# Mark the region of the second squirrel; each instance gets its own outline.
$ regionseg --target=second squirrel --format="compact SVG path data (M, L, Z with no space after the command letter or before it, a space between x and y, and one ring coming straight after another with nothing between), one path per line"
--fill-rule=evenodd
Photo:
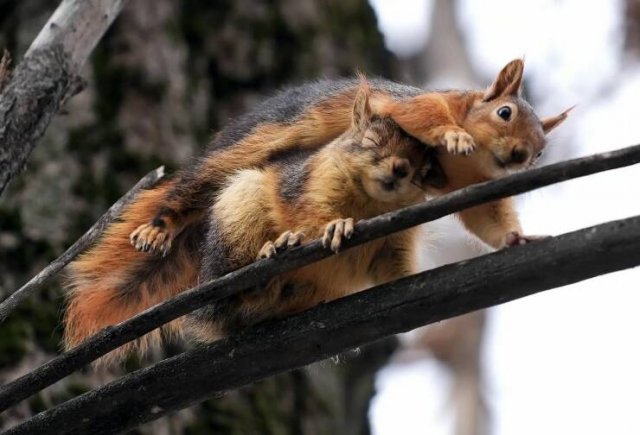
M353 102L360 85L355 79L320 81L282 91L231 123L214 137L211 149L197 163L151 189L141 192L123 212L119 220L108 227L100 241L69 266L68 303L64 321L66 348L73 347L104 328L121 322L197 284L201 257L198 251L212 204L240 171L256 174L279 162L284 167L297 164L296 156L313 155L351 127ZM486 90L430 92L380 79L372 79L369 106L373 114L393 120L400 128L421 141L424 148L436 153L447 180L446 186L432 191L438 195L473 184L497 178L534 164L547 143L545 136L567 118L567 112L540 120L520 94L524 64L518 59L507 64ZM524 236L512 200L506 198L467 209L457 213L468 230L487 244L497 249L527 242L532 238ZM126 344L124 349L144 348L161 337L182 332L181 321L175 321L133 343ZM294 177L288 182L293 185L300 181ZM239 250L246 241L237 240ZM469 151L476 149L471 155L458 155Z
M263 286L197 311L186 323L188 330L200 340L209 341L265 318L293 313L349 294L370 286L390 281L416 272L416 228L403 231L340 253L341 241L352 236L355 222L424 201L425 191L434 186L442 186L445 180L432 151L401 130L391 118L373 116L369 105L370 89L363 80L355 97L351 128L317 152L300 152L277 159L264 168L243 170L233 175L220 192L209 214L209 226L201 269L201 281L210 280L259 258L269 257L284 249L319 238L338 255L282 275Z
M545 136L565 120L570 109L556 116L540 119L521 95L524 67L524 61L517 59L508 63L486 90L456 90L431 92L379 79L372 81L371 109L374 113L392 118L402 129L428 146L439 149L439 159L449 180L444 192L449 192L469 185L494 179L530 166L539 158L546 144ZM350 108L358 86L356 80L323 80L288 89L267 100L229 125L215 136L211 148L197 166L181 173L175 180L157 189L165 191L162 200L148 207L156 207L153 216L130 233L131 243L139 250L165 254L170 249L172 242L183 229L194 223L201 222L208 206L208 199L235 171L261 166L279 154L298 150L315 150L332 140L349 128ZM458 215L468 230L488 245L497 249L514 244L526 243L529 239L523 233L511 200L507 198L462 211Z

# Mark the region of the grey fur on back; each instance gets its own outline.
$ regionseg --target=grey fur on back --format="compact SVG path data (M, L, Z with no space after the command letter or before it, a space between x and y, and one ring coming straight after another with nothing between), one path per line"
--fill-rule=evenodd
M359 84L357 78L344 78L342 79L323 79L283 89L260 103L250 111L232 121L213 138L210 150L216 150L226 148L241 140L248 135L259 125L273 123L285 123L294 121L308 108ZM399 99L412 97L424 93L422 89L379 78L370 79L371 88L384 91Z

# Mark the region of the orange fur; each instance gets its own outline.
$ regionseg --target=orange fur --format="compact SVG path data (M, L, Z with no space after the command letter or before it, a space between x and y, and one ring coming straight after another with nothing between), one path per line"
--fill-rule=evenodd
M356 97L352 128L300 165L297 170L306 171L305 183L296 199L281 195L282 169L276 162L261 169L244 170L230 177L212 209L212 217L217 223L222 238L238 262L250 261L257 254L261 257L274 255L276 249L286 249L288 241L309 241L331 234L331 246L338 250L345 231L357 220L368 218L419 202L424 201L424 171L432 165L420 143L403 134L390 119L371 121L368 104L363 104L363 95ZM361 290L373 284L380 284L415 272L416 229L410 229L343 252L319 262L279 276L264 287L240 295L236 298L235 313L250 323L269 317L287 315ZM219 338L226 331L224 326L217 327L193 320L188 323L193 337L207 341ZM391 191L383 187L383 180L390 179L396 183ZM224 318L211 318L212 323L229 321ZM401 167L406 172L402 175L395 175ZM366 85L359 90L368 95Z
M142 267L147 267L154 261L159 261L142 252L135 251L129 244L129 235L139 224L152 218L166 191L171 186L171 181L155 188L141 192L132 204L124 210L119 221L110 225L96 245L70 264L68 275L68 302L64 318L65 330L65 345L68 349L76 346L105 327L114 325L126 320L148 308L171 297L196 283L197 279L197 265L192 261L191 254L178 247L171 257L172 262L179 265L179 273L174 274L174 279L167 282L154 283L152 279L139 285L130 297L123 295L122 287ZM160 340L161 331L157 330L111 353L103 361L113 361L119 359L133 349L138 348L143 352L151 345ZM181 330L179 321L175 321L163 327L163 333L171 335L179 335Z
M65 340L67 347L75 346L102 328L119 322L193 285L196 281L199 267L197 253L180 241L181 233L201 223L207 215L206 204L221 189L225 190L240 170L252 169L265 178L266 186L272 185L277 174L261 169L277 154L297 149L319 149L348 130L351 124L353 103L359 86L354 85L305 109L299 117L282 123L260 124L241 140L226 149L216 150L206 157L187 186L178 185L179 179L142 193L124 213L120 222L110 226L97 245L70 265L69 303L65 319ZM396 98L382 89L371 88L370 107L373 114L391 117L407 132L430 146L447 148L438 150L438 158L449 181L438 193L447 192L480 182L496 178L532 164L545 145L544 135L566 119L568 111L541 122L520 96L523 64L520 59L506 65L487 91L427 93L410 98ZM295 229L300 225L310 231L311 224L292 220L292 212L316 222L337 217L330 213L323 214L322 198L340 201L341 188L330 180L341 175L331 170L326 162L327 185L309 194L310 202L293 211L273 198L270 203L281 204L258 217L268 216L262 222L280 222L266 233L254 233L254 228L244 226L247 241L234 235L245 264L261 249L256 244L278 237L277 231ZM483 241L496 248L505 247L505 235L522 231L511 200L501 200L461 212L460 216L466 227ZM132 233L138 237L133 243L139 248L168 252L166 259L134 250L129 244ZM346 271L342 271L334 258L319 264L336 269L339 279L355 279ZM399 236L369 245L380 249L380 243L407 244L412 236ZM513 119L506 123L498 117L497 110L508 105L514 112ZM144 349L161 335L156 331L137 342ZM164 227L153 224L164 207L173 211L164 217ZM353 252L360 252L363 265L375 255L364 248ZM171 266L176 270L173 279L163 275L164 268ZM307 274L320 269L306 268L298 273L301 280L307 279ZM328 285L326 289L342 294L344 289ZM388 277L397 273L384 271L382 266L378 275ZM130 281L139 283L123 292L123 286ZM168 195L174 187L182 187L179 195ZM344 288L356 288L362 283L353 281ZM137 277L141 269L149 274L144 279ZM361 209L345 210L356 217ZM175 324L166 328L170 332L179 330ZM322 282L328 275L324 273L315 277ZM229 198L232 209L239 198ZM128 345L118 356L137 345ZM384 260L391 264L402 263L395 260ZM458 155L474 151L470 156ZM142 226L145 231L134 232Z
M351 108L356 89L351 89L313 107L295 123L267 124L257 127L252 133L230 148L213 154L204 161L202 178L213 181L215 186L219 186L225 181L227 177L242 169L259 166L263 164L272 156L280 152L287 151L294 147L315 149L320 145L326 144L340 135L348 128L351 121Z
M451 183L446 192L475 183L497 178L533 163L546 144L544 135L565 120L568 112L540 121L528 104L520 96L524 64L522 60L516 59L505 66L486 91L429 92L410 98L398 99L380 89L371 89L370 105L373 113L393 118L405 131L430 146L445 147L448 153L440 153L447 176ZM228 176L241 169L261 166L277 153L296 149L317 149L337 137L348 128L351 118L351 106L357 89L356 85L310 107L298 119L285 123L260 125L250 134L230 148L214 153L207 159L199 176L214 190L223 185ZM508 201L503 201L497 218L492 218L487 222L472 223L469 219L486 219L481 213L467 213L463 220L471 231L482 240L496 248L502 247L504 243L496 241L505 234L491 234L489 230L474 231L479 228L494 228L496 232L508 229L507 233L520 230L517 218ZM508 122L499 119L495 112L505 104L514 111L513 119ZM493 225L492 221L503 220L500 225Z
M267 124L259 126L249 135L229 148L206 156L198 172L196 186L205 186L208 191L215 192L224 184L226 179L237 171L242 169L260 166L280 152L286 152L295 147L302 149L313 149L332 141L349 127L351 110L355 89L350 89L313 107L295 123ZM132 230L129 235L137 249L141 250L146 246L151 246L153 252L168 251L172 241L190 223L201 220L203 216L202 210L188 198L168 198L159 203L155 214ZM177 216L173 218L163 217L165 228L140 234L141 230L154 228L153 220L161 208L168 208L177 212ZM158 243L158 236L167 241ZM158 246L157 250L152 247Z

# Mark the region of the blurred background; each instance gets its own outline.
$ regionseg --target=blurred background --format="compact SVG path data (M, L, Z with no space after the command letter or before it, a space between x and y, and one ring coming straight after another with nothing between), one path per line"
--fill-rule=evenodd
M31 157L26 170L12 182L0 201L0 299L11 293L61 253L146 172L164 163L172 171L205 146L211 133L279 87L316 78L350 75L357 70L428 88L486 87L503 64L515 57L526 57L526 95L541 116L551 115L578 103L568 122L553 134L542 164L639 143L638 105L640 97L640 0L317 0L131 0L96 49L84 71L89 87L69 101ZM636 407L640 386L640 356L636 331L640 330L638 271L625 271L552 291L385 340L329 361L273 378L211 400L133 431L139 434L407 434L488 435L640 433ZM518 199L526 233L555 234L640 213L638 168L628 168L532 192ZM62 298L58 279L0 326L0 382L11 380L50 359L59 351ZM52 0L0 0L0 48L7 47L17 62L59 2ZM425 227L424 269L484 253L486 248L467 237L456 220L449 217ZM0 429L119 376L122 372L85 370L0 415ZM124 370L131 370L181 350L171 347L145 361L129 361Z

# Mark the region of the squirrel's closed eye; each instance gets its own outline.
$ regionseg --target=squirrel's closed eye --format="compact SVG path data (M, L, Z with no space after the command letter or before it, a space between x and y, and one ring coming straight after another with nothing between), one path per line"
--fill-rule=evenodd
M502 106L496 112L499 117L506 121L509 121L512 115L512 109L508 106Z
M380 148L380 146L377 140L377 138L375 138L370 135L365 135L362 140L361 145L366 148Z

